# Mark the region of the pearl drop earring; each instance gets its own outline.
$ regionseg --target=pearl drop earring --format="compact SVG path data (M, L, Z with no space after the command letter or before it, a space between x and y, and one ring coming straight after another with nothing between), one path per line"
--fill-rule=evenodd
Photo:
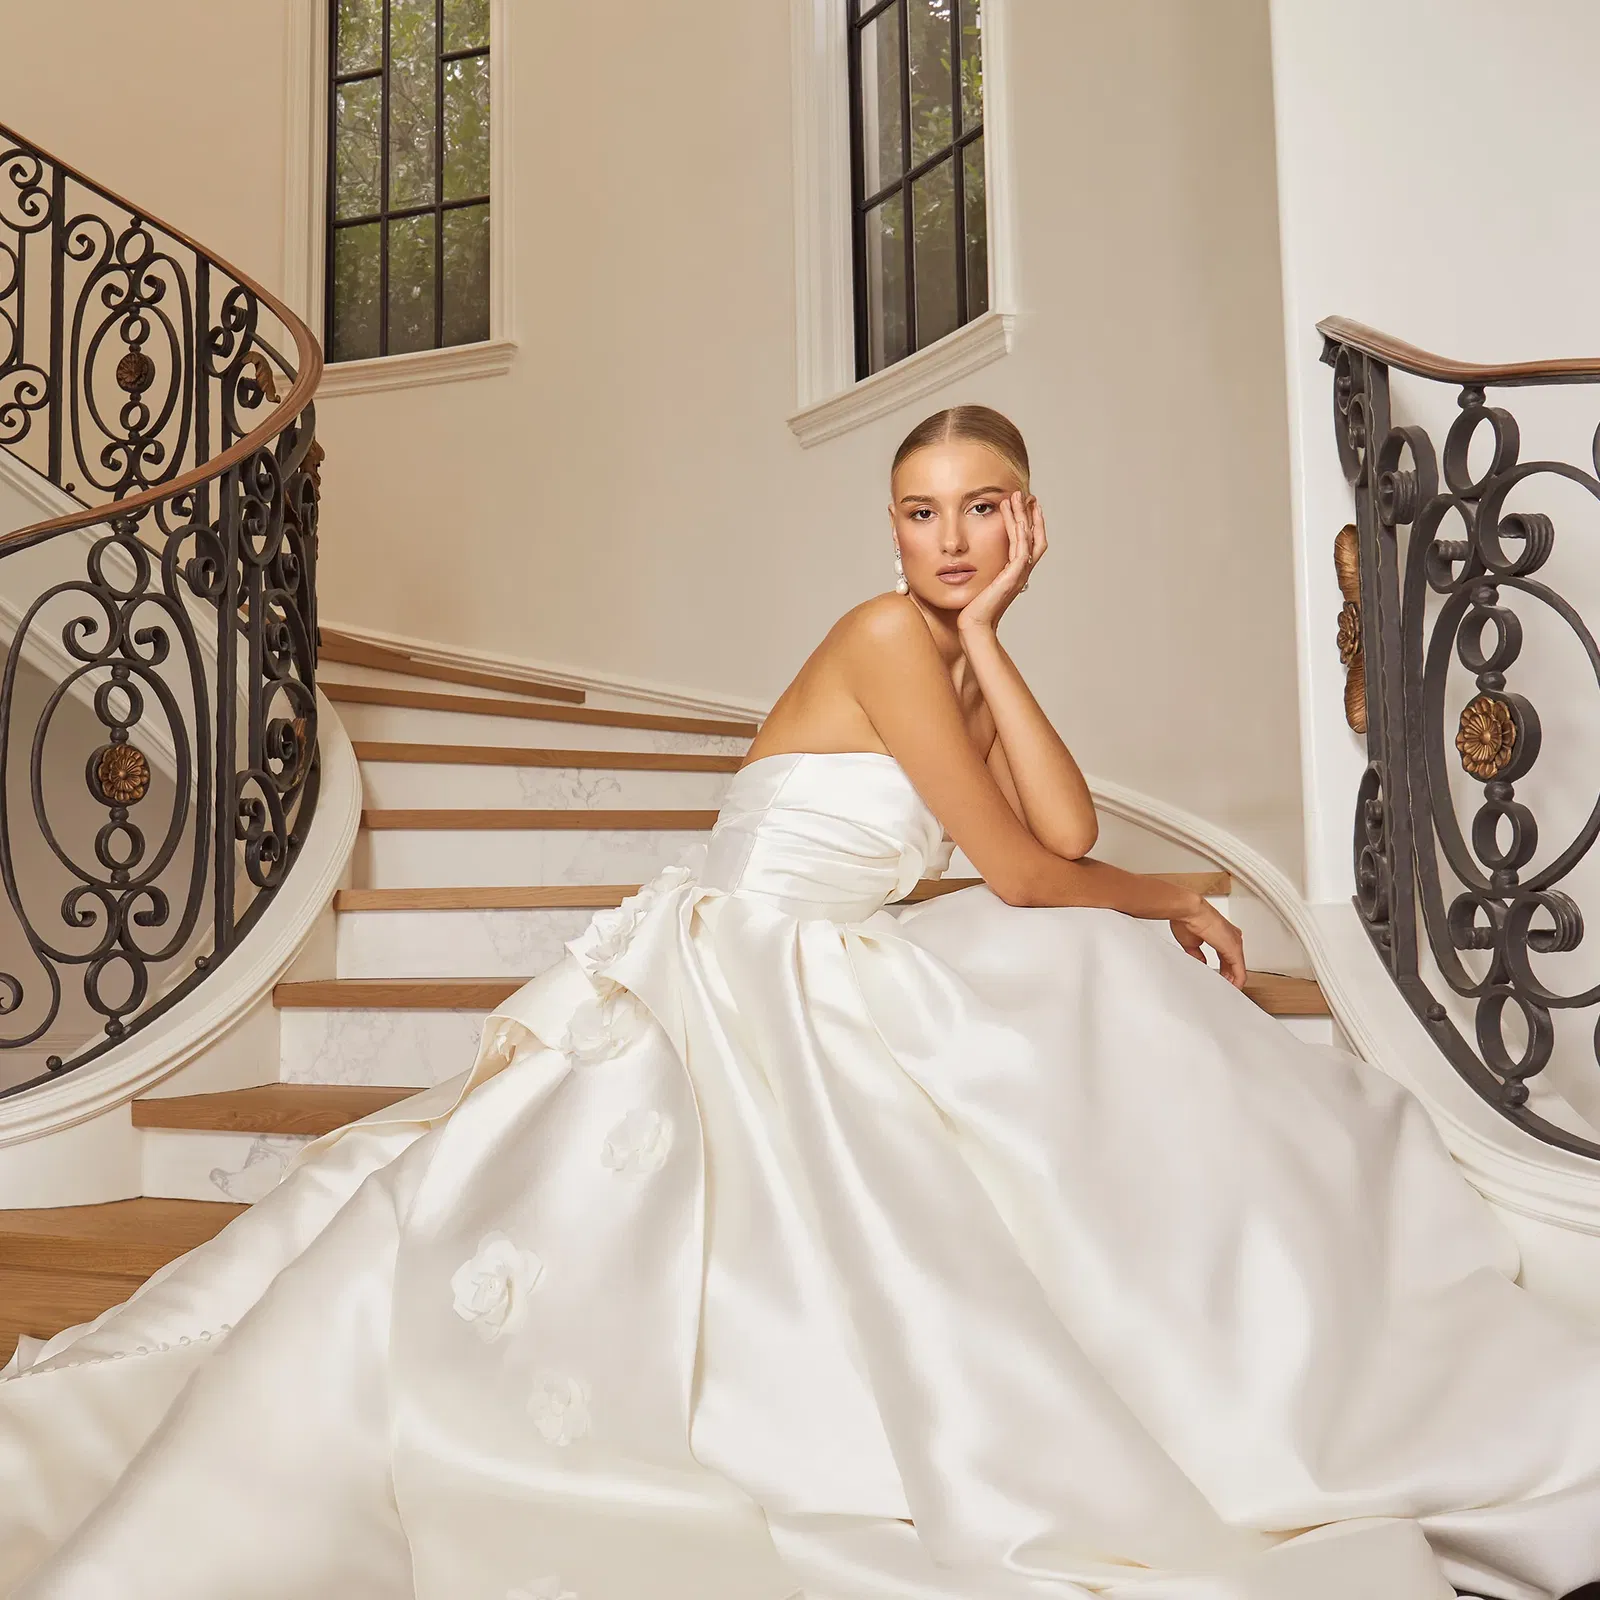
M896 576L895 590L899 595L907 595L909 591L909 584L905 577L900 551L896 542L895 549L894 564Z

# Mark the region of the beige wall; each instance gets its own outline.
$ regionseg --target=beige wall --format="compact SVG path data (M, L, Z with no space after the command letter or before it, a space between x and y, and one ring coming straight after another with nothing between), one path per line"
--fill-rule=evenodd
M1266 1L1010 0L1021 316L1014 353L944 394L807 452L788 431L795 369L787 0L574 6L515 0L517 363L504 377L325 401L324 617L768 703L837 614L888 583L884 468L898 438L926 411L958 398L1001 405L1028 433L1055 546L1050 563L1006 625L1013 650L1084 765L1231 826L1296 873L1301 853L1292 590ZM283 18L277 5L167 0L159 7L0 0L1 37L23 46L0 62L0 115L141 197L275 285L281 256ZM74 38L75 87L38 65Z

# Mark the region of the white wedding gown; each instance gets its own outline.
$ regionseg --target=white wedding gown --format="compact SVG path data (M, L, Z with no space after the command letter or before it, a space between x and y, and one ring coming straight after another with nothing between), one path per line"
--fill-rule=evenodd
M95 1323L21 1349L0 1386L0 1593L37 1600L1049 1600L1440 1600L1457 1586L1508 1600L1545 1600L1600 1576L1600 1343L1513 1284L1515 1251L1406 1091L1342 1050L1303 1044L1176 945L1166 927L1098 909L1014 909L977 887L895 913L884 907L949 858L938 824L892 758L863 754L768 756L735 777L698 877L675 868L571 943L567 957L490 1018L473 1072L317 1143L272 1195Z

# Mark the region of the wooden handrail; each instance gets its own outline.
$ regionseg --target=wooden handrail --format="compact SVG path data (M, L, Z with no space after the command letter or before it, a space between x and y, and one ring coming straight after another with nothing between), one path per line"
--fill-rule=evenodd
M277 297L242 271L166 221L86 176L78 169L0 123L0 139L9 140L49 162L88 189L162 231L232 277L238 285L255 295L293 336L298 363L291 387L272 415L224 451L179 476L108 504L92 506L0 536L0 550L20 542L35 543L55 534L101 523L171 498L216 477L253 454L294 422L311 400L323 372L323 351L308 326Z
M1387 365L1426 379L1468 386L1529 386L1568 383L1600 382L1600 358L1572 357L1504 364L1472 364L1441 357L1348 318L1335 316L1321 320L1316 328L1331 345L1345 345Z

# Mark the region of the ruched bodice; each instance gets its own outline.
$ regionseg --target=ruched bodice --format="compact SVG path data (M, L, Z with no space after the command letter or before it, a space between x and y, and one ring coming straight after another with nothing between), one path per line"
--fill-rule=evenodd
M889 755L871 752L787 753L757 759L738 771L725 796L700 878L702 887L767 900L795 917L858 921L910 892L920 878L938 876L948 864L953 847L899 764Z

